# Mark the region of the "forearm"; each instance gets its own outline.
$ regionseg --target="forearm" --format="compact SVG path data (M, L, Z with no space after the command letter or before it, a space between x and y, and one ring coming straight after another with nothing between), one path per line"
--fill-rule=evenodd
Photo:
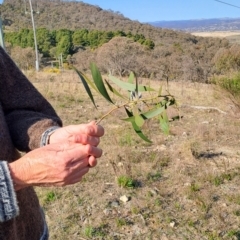
M27 179L29 178L28 176L29 174L27 166L27 164L25 161L24 165L22 165L20 160L18 160L8 164L9 171L13 187L14 187L15 191L17 191L26 187L30 185L28 184L27 183Z
M8 164L10 173L14 188L17 191L28 186L28 185L26 182L27 174L29 174L29 172L26 165L28 164L25 161L23 165L20 160L18 160ZM49 144L49 139L51 135L55 130L59 128L58 126L54 126L49 128L42 134L40 145L41 147Z
M14 146L21 151L28 151L39 147L39 143L42 133L50 127L55 126L62 126L62 122L51 105L25 76L16 65L4 50L0 46L0 77L1 81L0 94L1 109L3 110L5 118Z

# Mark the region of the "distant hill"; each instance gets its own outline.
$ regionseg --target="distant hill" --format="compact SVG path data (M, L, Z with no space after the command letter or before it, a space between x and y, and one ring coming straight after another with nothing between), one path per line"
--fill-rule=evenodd
M137 21L133 21L125 17L120 13L109 10L105 10L99 7L77 1L47 0L32 0L34 14L35 24L38 30L43 33L39 28L44 28L51 32L47 36L41 38L43 50L49 53L53 57L55 52L69 45L74 46L68 52L70 57L80 69L88 69L90 61L95 61L100 68L101 71L107 73L111 72L121 75L125 75L133 71L144 77L165 80L180 80L180 79L205 82L214 74L219 73L214 66L231 45L227 39L213 38L207 38L195 36L190 33L183 31L183 28L164 25L161 26L148 23L141 23ZM23 28L32 29L32 25L28 1L16 0L5 0L0 6L0 14L3 20L4 28L4 33L14 36L15 41L8 42L9 52L16 57L15 61L21 64L24 56L29 56L28 49L20 49L16 42L23 41L29 42L27 38L20 38L21 33ZM149 49L144 46L136 39L124 37L116 37L93 49L84 46L79 43L80 36L75 34L73 39L74 31L86 30L89 34L96 35L96 30L100 31L104 31L111 36L111 31L115 31L124 32L125 36L142 36L154 42L154 49ZM67 29L71 33L68 38L63 34L55 34L61 29ZM232 52L238 52L237 46ZM192 31L196 31L191 24ZM44 51L39 48L40 54ZM23 50L22 55L18 54ZM28 66L30 63L24 64Z
M79 29L98 30L111 31L120 30L125 32L140 33L152 38L157 39L157 36L160 30L149 24L143 24L137 21L133 21L128 18L124 17L121 13L103 9L98 6L88 4L81 1L72 1L50 0L32 0L35 22L37 28L46 28L50 30L57 29L67 29L74 30ZM0 5L0 14L6 30L12 31L16 31L22 28L31 28L32 26L28 1L16 0L4 0L2 5Z
M113 31L120 30L120 31L144 34L145 37L153 39L157 43L160 35L168 29L168 33L172 36L171 30L189 32L195 32L240 30L240 18L232 19L233 18L213 19L185 20L181 21L162 21L143 23L137 21L133 21L125 17L119 11L105 10L96 5L92 5L82 2L84 1L54 0L32 0L35 22L37 28L46 28L50 30L57 29L68 29L72 30L81 29L96 30ZM16 0L4 0L2 6L0 3L0 14L6 30L15 31L24 28L31 28L32 26L28 1ZM171 41L172 37L168 40ZM163 27L164 31L161 31Z
M240 30L240 18L221 18L217 19L204 19L188 20L170 21L166 21L148 22L153 26L163 28L178 30L182 30L188 32L202 32L223 31L227 31Z

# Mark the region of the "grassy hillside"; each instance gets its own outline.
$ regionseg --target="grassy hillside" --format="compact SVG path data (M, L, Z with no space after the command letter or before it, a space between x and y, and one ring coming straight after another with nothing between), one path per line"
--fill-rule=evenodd
M169 136L162 135L157 120L153 120L145 126L144 130L153 140L152 144L145 143L136 135L128 123L118 120L123 116L122 112L116 113L102 122L106 133L101 143L104 153L96 168L92 169L82 182L72 186L61 188L36 188L50 227L50 239L62 240L75 239L129 240L156 239L182 240L187 239L215 240L230 239L235 240L239 239L240 211L240 203L239 176L240 171L239 142L239 109L230 95L213 85L199 83L179 82L171 82L167 89L178 99L180 113L183 117L181 121L172 122ZM62 74L44 73L26 73L34 84L53 105L63 120L64 124L77 124L100 118L109 108L106 102L96 96L100 111L94 110L93 106L74 72L68 71ZM146 80L154 88L159 88L160 82ZM176 108L169 111L170 116L176 114ZM128 201L124 203L120 198L127 196ZM163 90L167 90L164 83ZM145 82L146 78L139 81Z

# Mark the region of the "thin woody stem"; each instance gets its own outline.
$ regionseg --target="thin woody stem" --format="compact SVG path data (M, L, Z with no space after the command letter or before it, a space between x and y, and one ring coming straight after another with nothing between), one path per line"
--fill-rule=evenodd
M110 110L105 114L98 120L97 119L96 124L98 124L105 118L113 112L120 108L128 106L131 102L126 102L128 103L125 103L119 106L115 106L114 108ZM169 94L170 95L165 95L157 96L152 98L138 99L137 101L133 101L133 103L144 102L145 102L156 99L160 97L173 97L173 96Z
M128 106L129 103L124 103L126 104L123 104L119 106L117 106L109 111L105 114L98 120L97 119L96 124L99 124L103 119L116 110L123 107Z

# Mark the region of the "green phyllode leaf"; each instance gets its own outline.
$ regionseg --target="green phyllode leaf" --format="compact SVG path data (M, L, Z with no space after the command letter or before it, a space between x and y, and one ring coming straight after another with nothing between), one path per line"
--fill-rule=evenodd
M121 88L125 90L131 91L135 91L136 89L136 85L131 83L122 81L110 75L109 78L109 79ZM144 92L145 91L155 91L155 90L147 86L139 85L138 86L138 91Z
M133 72L131 72L128 79L128 83L129 83L133 84L134 80L134 76L135 77Z
M87 79L86 79L85 75L81 73L82 72L73 67L74 69L77 73L81 80L81 82L82 82L85 89L88 95L96 109L97 109L97 107L94 100L92 93L88 85L89 80Z
M160 123L160 126L161 128L164 133L164 134L168 135L169 133L169 122L168 117L166 111L165 111L160 115L159 119Z
M119 97L124 98L122 99L127 99L127 98L119 93L116 89L112 87L110 83L106 80L105 81L110 91Z
M99 91L104 98L111 103L114 104L113 102L108 94L108 93L103 82L102 77L99 70L98 69L96 65L97 64L91 63L91 66L90 66L93 79L96 86Z
M162 92L162 87L161 85L158 92L158 96L161 96Z
M136 115L135 118L135 122L137 126L141 128L143 125L145 121L144 120L141 115Z
M141 113L140 116L144 119L149 119L154 117L160 114L165 110L165 106L160 106L162 107L155 108L148 111L149 112ZM132 121L133 118L134 120L135 116L131 116L128 118L122 120L128 121Z
M136 124L135 119L131 111L129 111L125 106L125 110L127 114L129 117L129 118L134 130L140 138L147 142L152 143L152 141L147 138L143 133L138 125Z

